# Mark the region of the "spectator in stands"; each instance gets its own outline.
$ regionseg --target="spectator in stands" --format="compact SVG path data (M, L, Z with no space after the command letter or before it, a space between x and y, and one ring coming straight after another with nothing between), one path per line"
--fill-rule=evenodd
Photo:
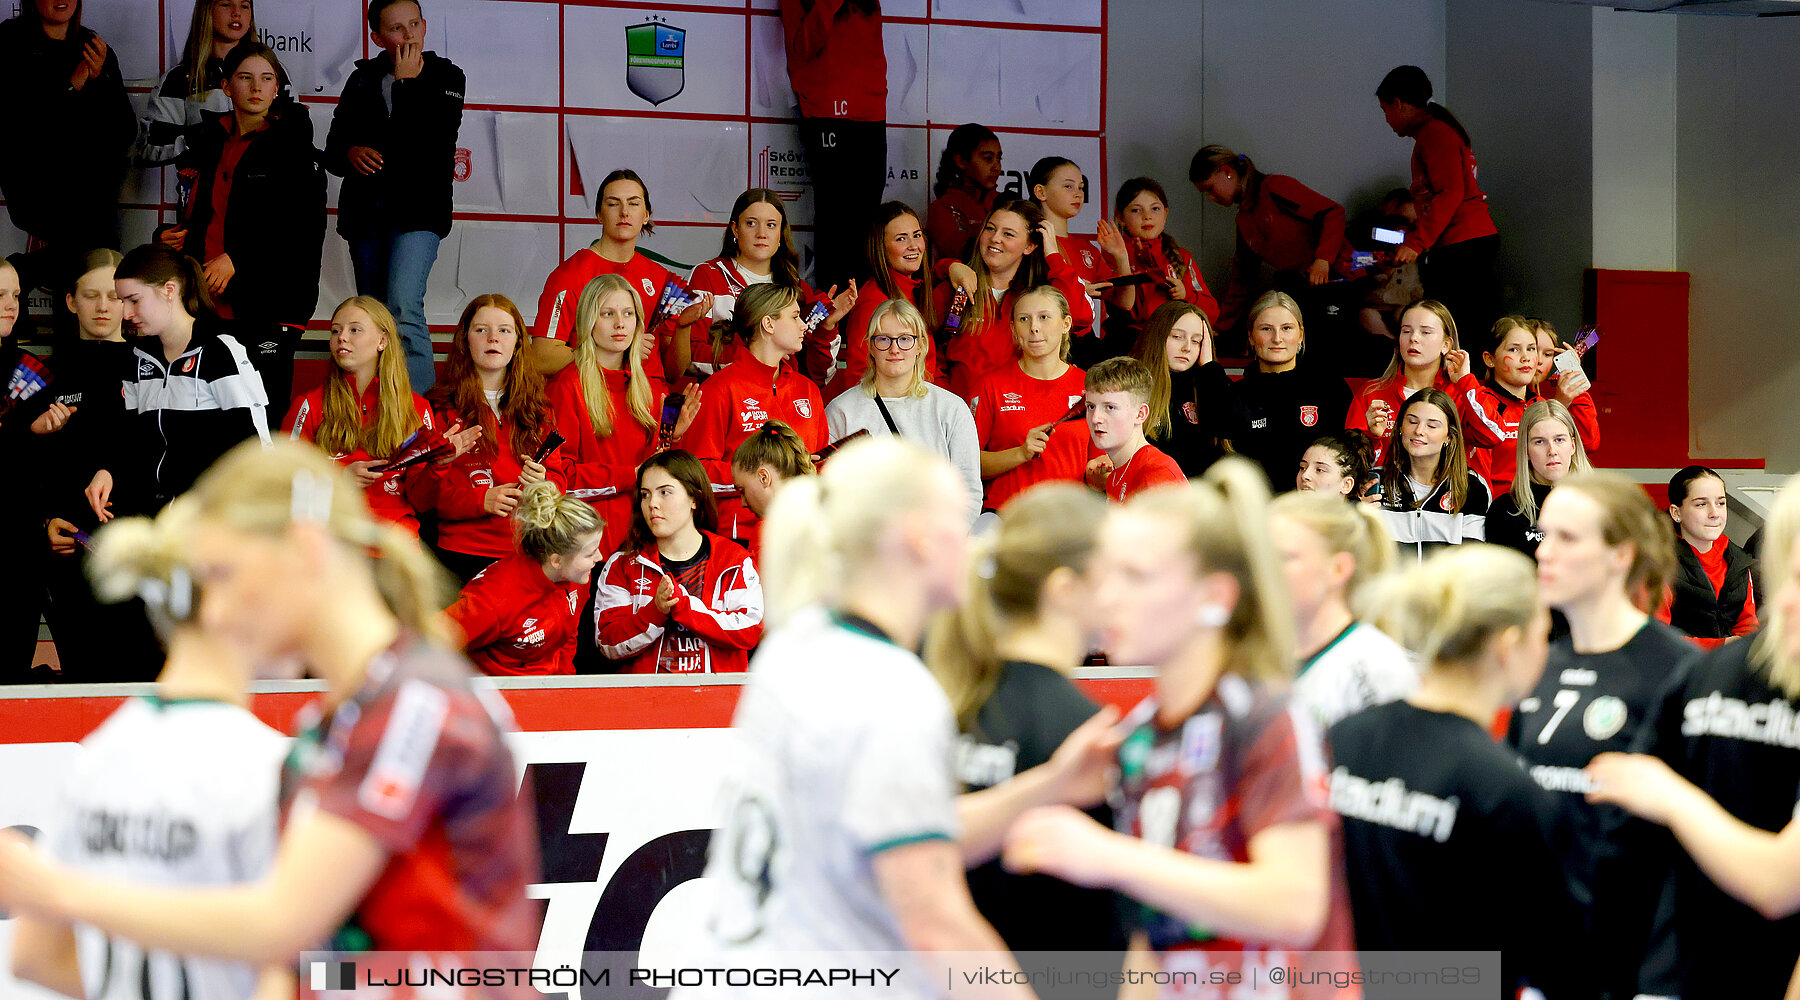
M466 585L446 613L463 634L465 653L481 672L493 675L573 674L578 615L593 572L602 559L600 516L586 502L561 492L553 482L541 479L524 490L512 519L517 523L518 549L485 569Z
M1397 67L1386 75L1375 92L1385 120L1396 135L1414 139L1411 191L1416 205L1417 222L1393 257L1399 265L1420 259L1425 295L1444 303L1469 329L1486 330L1500 313L1499 285L1495 270L1500 240L1487 204L1487 196L1479 189L1475 157L1468 132L1448 110L1432 100L1432 85L1422 69L1411 65Z
M1410 191L1403 187L1390 190L1383 198L1374 213L1354 219L1347 228L1347 240L1354 249L1371 253L1376 262L1363 273L1366 280L1358 320L1371 348L1396 339L1402 311L1425 296L1417 260L1402 265L1393 262L1393 254L1417 220L1416 205ZM1392 348L1379 351L1374 371L1378 371ZM1345 373L1354 376L1363 374L1362 366L1358 363Z
M549 477L561 487L567 483L567 448L558 446L541 456L542 447L556 430L555 415L548 404L541 375L520 349L526 327L515 305L503 295L485 294L475 297L462 313L446 362L446 377L430 395L438 424L481 428L479 444L437 471L436 507L439 534L433 551L448 570L465 584L489 564L515 551L512 519L524 489Z
M926 381L926 356L929 333L923 316L910 302L890 299L876 309L863 336L872 362L858 387L837 397L826 408L829 437L835 443L856 432L904 437L949 461L962 475L970 496L970 521L980 514L980 450L974 421L967 404L950 392Z
M1046 285L1024 291L1015 300L1012 324L1020 358L990 372L976 383L973 403L983 480L987 482L983 510L1000 510L1014 496L1040 482L1056 480L1083 482L1090 461L1100 456L1080 418L1085 415L1085 372L1067 362L1072 324L1062 292Z
M1381 621L1418 652L1425 669L1418 690L1402 700L1353 715L1332 726L1332 807L1343 816L1345 853L1359 949L1382 951L1478 949L1500 953L1501 995L1513 996L1527 983L1552 997L1593 995L1583 980L1592 960L1582 947L1588 937L1584 866L1571 824L1552 794L1534 783L1507 749L1496 746L1486 730L1497 714L1533 689L1544 674L1547 616L1539 604L1531 564L1516 554L1483 545L1444 551L1404 573L1383 595ZM1500 889L1480 906L1464 905L1459 881L1478 871ZM1383 808L1388 796L1403 788L1405 814Z
M1538 368L1536 331L1530 320L1520 316L1507 316L1497 320L1482 360L1491 372L1488 379L1470 390L1458 385L1458 407L1465 417L1470 446L1470 470L1483 477L1497 497L1511 490L1518 451L1517 441L1521 415L1534 399L1533 386ZM1567 408L1581 429L1584 449L1598 448L1599 438L1597 411L1589 391L1590 381L1582 371L1559 379L1554 386L1555 398Z
M365 492L372 515L418 533L418 512L434 506L438 474L432 461L394 470L388 466L448 442L452 453L434 461L445 465L476 444L481 432L476 424L440 426L424 398L412 391L395 318L377 298L357 296L343 302L331 316L330 359L323 384L297 399L282 426L292 439L311 441L342 466Z
M575 308L575 361L550 379L544 391L556 426L568 440L561 450L568 463L568 493L593 505L604 524L601 552L609 556L623 541L631 521L637 469L657 448L666 394L662 383L646 374L643 367L648 335L638 291L620 274L603 274L588 282ZM696 389L681 404L669 436L679 440L698 409L700 396Z
M1181 247L1167 231L1169 199L1159 182L1147 177L1136 177L1122 183L1113 203L1119 232L1101 231L1100 248L1114 259L1120 278L1129 275L1150 275L1150 281L1140 284L1114 284L1106 296L1117 312L1109 312L1109 320L1116 320L1122 331L1108 331L1108 337L1121 336L1135 339L1159 305L1169 301L1188 301L1199 307L1216 330L1220 306L1208 288L1191 253ZM1126 266L1118 269L1117 261L1124 259Z
M710 312L691 327L691 363L705 376L737 359L744 348L729 337L729 322L738 294L751 285L770 283L797 290L805 316L820 302L830 310L816 329L809 331L807 344L797 359L800 369L822 387L829 379L833 344L837 340L843 319L857 303L856 285L848 285L841 294L835 284L824 294L819 294L800 277L800 259L781 197L771 189L749 188L734 203L718 257L696 267L689 283L692 289L713 294Z
M1724 535L1727 519L1727 490L1721 477L1712 469L1694 465L1679 470L1668 483L1668 511L1678 534L1673 547L1677 563L1670 598L1659 607L1658 618L1688 635L1703 648L1712 648L1755 633L1759 627L1755 594L1750 581L1754 560Z
M1591 467L1573 415L1560 401L1540 399L1528 405L1518 424L1520 431L1515 445L1514 476L1508 491L1494 502L1486 523L1486 540L1512 548L1533 558L1545 535L1537 523L1545 500L1555 485L1572 472L1587 472Z
M309 110L288 94L288 79L274 52L259 42L247 40L233 48L223 64L225 87L234 107L230 114L207 117L191 135L178 170L195 185L180 226L163 234L162 242L203 262L207 289L262 376L273 409L284 413L291 399L294 351L317 302L326 211L326 185L313 144Z
M1240 971L1252 960L1299 967L1308 977L1342 970L1343 958L1322 954L1354 949L1337 820L1316 791L1328 781L1317 727L1279 692L1293 669L1293 618L1267 527L1268 493L1252 464L1227 458L1189 489L1150 490L1107 516L1093 557L1094 605L1113 662L1153 665L1158 689L1127 716L1114 795L1114 833L1068 806L1027 811L1008 831L1004 859L1013 871L1050 873L1079 885L1114 889L1137 902L1128 919L1136 950L1153 952L1157 968L1172 969L1203 961L1211 971Z
M626 545L606 560L595 595L595 637L602 652L626 673L708 673L744 671L763 630L763 594L758 574L747 550L717 533L718 517L707 472L691 453L677 450L658 453L643 464L637 478L637 505Z
M1485 539L1485 523L1491 500L1485 483L1468 470L1462 426L1450 395L1432 387L1416 394L1402 407L1382 468L1382 514L1403 556L1419 562L1433 549Z
M731 467L732 478L742 500L741 506L748 516L739 517L734 524L721 521L720 532L750 551L753 558L760 560L760 525L777 490L787 481L799 476L817 474L817 468L808 449L794 429L781 420L771 420L744 440L733 452Z
M933 185L933 198L928 209L927 226L933 251L937 259L959 261L969 259L985 222L996 206L998 184L1002 171L1002 148L997 136L984 125L967 122L952 131L941 154Z
M1352 607L1367 607L1365 586L1381 580L1394 564L1395 546L1378 512L1369 505L1344 502L1333 494L1295 492L1277 497L1270 506L1270 528L1296 615L1298 668L1290 698L1309 711L1323 728L1355 712L1404 697L1418 687L1419 677L1410 655L1384 631L1356 620Z
M1602 989L1614 995L1678 996L1677 959L1671 923L1657 905L1671 872L1673 846L1662 832L1590 805L1581 797L1590 785L1581 771L1601 752L1627 750L1647 737L1667 688L1684 674L1700 652L1672 628L1654 620L1643 608L1665 587L1674 566L1670 526L1638 484L1613 471L1592 471L1565 477L1548 496L1539 516L1544 538L1536 554L1541 599L1568 620L1570 636L1552 642L1547 666L1537 688L1514 709L1507 737L1539 784L1554 793L1578 830L1584 863L1592 870L1594 909L1583 953Z
M144 245L126 254L114 273L125 322L135 325L140 337L134 347L135 364L123 382L124 425L111 428L84 493L96 518L103 522L117 515L154 513L193 485L201 473L239 442L253 436L269 444L268 397L248 354L213 314L206 283L194 258L157 245Z
M1039 159L1028 176L1029 199L1040 208L1056 234L1056 245L1063 258L1081 280L1081 290L1094 312L1095 321L1089 328L1078 330L1071 360L1084 369L1102 360L1128 352L1133 345L1130 340L1110 341L1088 335L1100 330L1101 303L1097 296L1111 286L1107 281L1118 267L1128 266L1122 258L1116 260L1101 250L1095 236L1070 234L1069 225L1082 211L1088 200L1087 180L1077 164L1065 157L1053 156ZM1116 232L1108 221L1103 218L1096 221L1098 230ZM1122 242L1109 238L1109 243L1122 250Z
M918 214L903 202L893 201L882 204L871 222L865 253L871 277L862 284L851 312L839 328L846 331L866 331L875 309L886 301L896 299L911 302L927 320L927 327L936 330L939 318L935 305L933 263ZM832 399L859 385L869 365L866 338L854 335L839 337L834 372L825 389L825 398ZM935 343L926 342L927 381L941 385L941 363Z
M1189 170L1189 181L1215 204L1236 208L1236 246L1226 290L1220 304L1219 327L1232 335L1246 316L1245 305L1269 290L1288 293L1317 319L1325 317L1339 297L1322 294L1334 275L1345 278L1348 258L1343 207L1287 175L1268 175L1257 169L1251 158L1221 145L1207 145L1194 154Z
M82 0L19 0L19 15L0 25L0 89L9 105L8 148L0 158L0 192L13 223L27 235L26 252L13 257L24 289L59 287L90 249L117 245L119 198L136 132L135 116L126 93L116 54L97 33L81 24ZM74 330L73 317L61 314L58 330Z
M860 275L854 272L858 243L883 194L887 175L886 101L887 74L880 0L781 0L787 74L799 107L799 130L813 190L815 229L814 277L819 287L851 289Z
M1065 741L1099 709L1069 678L1088 652L1087 624L1094 595L1086 573L1106 509L1090 490L1073 484L1054 484L1035 489L1008 507L997 528L972 547L964 599L956 609L940 614L929 634L925 657L955 710L960 736L955 775L965 792L980 792L1049 762ZM1123 945L1115 896L1041 876L1009 874L996 856L968 870L969 889L977 907L1011 948L1020 951L1105 950ZM1101 824L1111 825L1111 810L1099 805L1088 812Z
M21 565L6 573L0 596L0 683L28 683L36 646L38 620L43 602L44 589L39 571L44 547L38 535L37 497L16 482L0 493L0 543L19 558ZM0 261L0 367L10 379L25 354L13 336L25 303L18 270L10 262ZM0 459L18 477L30 460L28 430L32 420L16 409L0 416Z
M1452 394L1465 394L1477 386L1472 374L1467 371L1468 355L1459 345L1456 323L1446 306L1433 300L1420 300L1402 312L1400 334L1395 345L1395 353L1384 374L1364 385L1351 402L1345 427L1368 432L1375 443L1377 464L1384 460L1388 442L1401 404L1425 388L1435 388Z
M575 308L589 281L602 274L621 274L631 283L640 295L651 335L643 358L646 374L677 384L687 369L691 330L711 309L708 295L673 316L659 316L658 309L669 285L682 286L667 269L637 250L639 238L655 231L648 189L634 170L622 169L610 173L600 182L596 214L603 227L603 235L562 262L546 279L532 330L532 360L545 378L562 370L573 360Z
M1226 403L1231 393L1229 376L1217 362L1213 329L1199 306L1183 301L1173 301L1156 308L1136 341L1131 355L1144 364L1151 374L1152 388L1146 437L1177 462L1189 479L1200 477L1226 450L1226 434L1233 421Z
M1151 377L1146 366L1132 357L1109 358L1088 371L1085 378L1086 421L1093 446L1104 453L1108 470L1104 491L1110 501L1124 504L1132 495L1160 486L1186 486L1187 479L1176 462L1147 441L1143 431L1150 411Z
M1364 499L1377 471L1373 458L1373 446L1367 434L1361 431L1348 430L1317 438L1303 453L1296 476L1295 489L1300 492L1321 491L1357 501Z
M1307 337L1298 302L1283 291L1271 291L1262 295L1249 310L1249 340L1256 361L1231 388L1235 425L1228 433L1238 451L1261 465L1273 488L1282 489L1319 429L1339 428L1350 410L1352 394L1340 373L1306 360Z
M1078 276L1058 250L1054 232L1035 203L1011 200L1002 202L990 213L966 262L939 263L950 280L937 286L935 313L944 317L945 360L949 388L963 399L971 399L974 386L986 373L1009 365L1018 355L1009 320L1014 316L1019 295L1044 285L1053 285L1065 299L1071 319L1071 338L1092 323L1091 309ZM955 300L966 295L966 308L957 310Z
M180 59L160 78L150 96L140 128L136 158L144 167L172 164L186 148L187 133L202 123L204 111L222 115L232 110L231 98L224 92L224 59L240 40L257 37L252 0L195 0L187 37Z
M344 178L339 197L338 230L349 246L358 294L382 300L394 314L401 332L408 373L416 392L429 392L436 382L435 356L424 308L426 285L442 240L451 229L457 133L462 119L466 83L463 71L448 59L424 48L427 26L419 0L372 0L366 5L370 38L382 53L357 62L335 109L322 160L327 170Z

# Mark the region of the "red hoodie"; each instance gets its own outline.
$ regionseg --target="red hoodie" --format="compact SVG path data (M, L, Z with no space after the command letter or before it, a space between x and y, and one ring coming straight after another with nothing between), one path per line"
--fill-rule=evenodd
M573 674L577 623L586 585L550 581L538 561L516 551L489 566L465 585L457 601L446 612L465 636L465 653L478 669L489 675L528 675Z
M788 74L803 118L838 118L869 122L885 121L887 74L881 15L846 8L844 0L814 0L809 10L802 0L781 0L781 10Z
M986 321L978 319L972 307L962 322L960 331L948 340L944 351L948 373L948 388L962 399L971 400L983 375L1013 363L1018 357L1013 334L1012 315L1018 296L1027 289L1019 287L1015 276L1015 285L1007 289ZM1076 269L1057 250L1046 258L1049 281L1068 301L1072 324L1071 337L1082 336L1091 330L1093 318L1092 303L1087 297ZM939 316L945 316L956 291L954 284L946 280L936 286L934 308ZM947 271L948 264L940 262L939 269Z
M603 654L621 665L621 673L694 672L741 672L747 669L749 652L762 637L763 595L754 565L746 549L717 534L701 531L710 549L704 564L702 586L691 590L676 583L675 605L667 616L656 607L655 596L666 570L655 544L637 552L618 552L606 561L595 595L595 638ZM672 622L688 634L676 636L684 648L668 648Z
M496 485L517 484L523 465L511 442L512 429L502 416L496 416L496 440L485 440L447 466L437 467L436 511L439 517L439 547L452 552L498 559L514 552L517 540L511 519L488 513L484 507L487 491ZM569 484L565 443L544 459L548 477L564 489ZM554 412L545 412L545 432L556 428ZM440 409L438 422L449 425L452 415Z
M839 327L841 337L838 343L836 355L840 363L827 385L824 395L828 401L859 384L870 363L867 341L868 326L876 308L890 298L872 278L860 286L856 303ZM920 282L916 276L890 270L897 289L907 301L913 301ZM926 340L927 359L926 379L933 384L940 384L939 357L932 337ZM935 306L929 305L923 310L928 330L936 327L936 320L932 314Z
M371 512L381 519L404 527L416 534L419 529L418 510L430 508L435 501L432 469L428 465L414 467L385 475L364 489ZM325 386L321 384L294 402L283 425L292 440L315 441L322 415ZM364 428L372 427L378 417L380 381L373 378L359 400ZM430 407L420 395L412 394L412 401L425 434L437 431ZM330 455L332 459L342 465L375 460L360 447L350 452Z
M1327 260L1337 267L1348 249L1345 240L1345 214L1342 206L1287 175L1258 175L1246 191L1236 216L1237 244L1220 313L1220 328L1232 330L1259 289L1262 265L1266 264L1279 274L1305 273L1317 259Z
M539 300L531 336L553 339L573 347L576 315L582 293L591 280L605 274L620 274L628 280L639 297L645 320L649 321L666 284L674 275L639 251L627 263L619 264L605 259L590 247L583 247L556 267L547 278ZM648 331L653 340L643 362L646 373L658 378L665 377L662 352L678 329L673 316Z
M613 434L601 439L595 432L577 366L571 365L549 380L545 391L557 428L569 440L558 450L566 459L567 492L593 505L604 521L601 552L614 553L627 535L633 519L637 468L654 453L662 405L666 394L660 380L651 379L651 426L641 425L631 413L627 400L628 373L622 370L603 372L613 415Z
M1379 466L1383 460L1388 442L1395 431L1403 404L1414 394L1406 392L1404 376L1398 375L1391 380L1375 379L1365 384L1352 400L1345 422L1346 429L1357 429L1369 433L1367 411L1371 403L1378 399L1387 403L1396 424L1390 427L1386 437L1377 438L1372 434L1375 466ZM1446 392L1457 403L1458 417L1467 435L1471 413L1465 400L1479 385L1472 373L1465 373L1462 379L1453 382L1449 377L1447 367L1441 365L1433 387Z
M1412 182L1410 187L1418 217L1404 245L1422 253L1436 246L1450 245L1497 233L1484 193L1478 188L1476 156L1453 127L1435 117L1428 117L1410 133L1415 142L1412 158Z

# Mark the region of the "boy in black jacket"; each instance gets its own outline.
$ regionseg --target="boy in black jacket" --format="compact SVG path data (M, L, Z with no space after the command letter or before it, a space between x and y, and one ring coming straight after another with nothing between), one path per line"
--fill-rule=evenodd
M344 178L339 199L338 232L349 244L358 293L381 299L393 313L401 332L413 391L423 394L435 383L434 357L424 312L426 284L441 240L450 231L456 143L464 103L465 74L450 61L423 49L427 23L416 0L369 0L368 17L372 40L384 53L358 62L336 107L325 150L325 168Z

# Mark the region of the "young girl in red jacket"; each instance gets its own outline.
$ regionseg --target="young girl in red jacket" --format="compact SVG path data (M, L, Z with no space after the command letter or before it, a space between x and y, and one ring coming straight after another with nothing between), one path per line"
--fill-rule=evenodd
M597 217L604 229L600 238L567 259L549 274L540 297L532 334L532 359L542 376L552 376L573 362L576 337L574 330L575 309L588 282L602 274L620 274L629 280L650 310L654 310L667 283L674 278L668 270L636 249L641 236L655 233L649 194L643 180L631 169L614 170L601 181ZM682 378L689 362L690 330L710 308L705 296L678 315L661 321L651 331L653 338L644 358L645 370L650 374L673 382Z
M600 275L584 289L576 309L577 340L574 363L549 380L545 393L557 427L569 440L560 450L568 463L568 493L593 505L605 523L601 552L611 555L623 540L629 525L637 465L656 451L660 417L666 395L663 383L644 372L643 361L649 341L643 306L635 288L620 275ZM689 395L672 434L678 439L698 409L698 393Z
M1488 349L1481 357L1492 373L1487 381L1469 389L1459 385L1457 402L1470 446L1470 471L1486 479L1496 497L1509 491L1515 474L1520 420L1529 404L1538 398L1532 387L1538 368L1538 336L1533 323L1522 316L1506 316L1495 322ZM1589 391L1591 384L1585 373L1578 371L1552 385L1553 397L1562 402L1577 422L1583 446L1589 452L1599 447L1597 411Z
M808 338L799 360L800 369L821 386L830 379L831 353L842 321L857 301L857 292L854 284L840 293L835 285L822 295L800 278L800 259L784 207L776 191L754 187L742 193L735 202L718 257L696 267L689 282L690 289L713 294L711 310L691 328L691 360L704 376L738 359L743 347L732 343L726 332L738 294L751 285L769 283L797 290L804 315L822 301L832 310Z
M418 533L418 510L434 503L434 468L418 465L390 472L383 468L409 446L429 445L441 432L425 399L412 392L396 323L388 309L374 297L358 296L345 300L332 315L330 345L333 364L327 369L324 383L301 396L289 412L283 427L292 439L311 441L344 467L364 490L373 515ZM480 427L454 424L442 434L460 456L480 439Z
M463 633L465 653L477 668L489 675L574 674L574 655L579 615L593 570L603 557L601 519L590 505L559 490L554 483L544 479L525 489L513 518L518 530L518 549L488 567L465 586L456 602L445 612Z
M1455 320L1444 304L1426 298L1402 311L1400 332L1395 342L1395 355L1384 374L1366 384L1353 399L1346 420L1346 428L1367 431L1375 442L1375 464L1380 465L1385 457L1390 433L1403 403L1426 388L1438 388L1458 400L1458 417L1466 426L1472 413L1462 401L1479 383L1468 369L1468 353L1460 348Z
M953 130L940 157L933 185L933 199L928 209L928 229L933 250L939 259L960 260L968 257L984 221L996 204L998 183L1002 173L1002 148L997 136L988 128L977 123L966 123Z
M542 377L519 349L525 326L513 302L501 294L482 294L464 310L446 360L445 378L433 389L432 400L439 421L481 427L481 443L437 472L438 539L434 550L447 569L464 582L515 549L511 520L524 488L550 477L560 485L567 482L566 463L559 447L541 463L533 457L554 428L554 417L546 403Z
M972 404L980 449L980 471L986 487L983 509L998 511L1014 496L1040 482L1055 480L1083 482L1089 462L1100 456L1082 420L1063 420L1084 401L1085 373L1068 362L1072 324L1064 295L1055 288L1038 286L1019 295L1011 318L1020 356L1016 362L991 371L977 383Z
M909 300L926 316L933 329L937 325L932 258L919 215L906 203L892 200L880 206L869 231L866 252L870 275L858 291L855 304L839 329L850 333L838 340L834 373L827 384L825 397L829 401L848 389L858 386L870 363L866 335L871 317L879 304L894 298ZM934 384L940 383L939 353L931 342L927 343L927 379Z
M707 473L692 454L678 450L659 453L644 464L638 476L638 504L626 547L607 559L595 597L595 635L601 651L627 673L741 672L747 668L748 652L760 640L763 628L763 594L756 570L746 549L716 533L718 521Z
M1154 281L1141 285L1114 286L1106 293L1126 331L1119 342L1133 344L1154 309L1171 300L1189 301L1199 306L1215 329L1219 318L1219 305L1208 288L1193 257L1166 232L1168 217L1168 197L1159 182L1145 176L1124 181L1114 199L1118 230L1104 229L1099 235L1101 249L1128 267L1120 274L1151 274Z
M1080 278L1059 251L1056 235L1040 208L1031 202L1014 200L1000 203L988 217L966 263L940 264L950 280L937 288L935 313L951 323L954 292L960 288L970 300L954 333L946 329L944 351L949 373L949 389L965 399L972 399L975 383L988 372L1007 366L1018 356L1011 325L1020 293L1046 285L1054 286L1064 297L1073 337L1090 328L1093 314Z

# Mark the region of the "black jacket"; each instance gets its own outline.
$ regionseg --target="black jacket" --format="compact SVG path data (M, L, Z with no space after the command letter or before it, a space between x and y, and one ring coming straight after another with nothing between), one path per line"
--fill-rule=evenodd
M324 166L344 179L339 198L338 233L350 240L382 228L397 231L433 231L441 238L450 231L457 136L464 106L465 75L449 60L426 51L421 74L411 80L393 80L391 115L381 87L391 71L392 59L386 52L358 62L336 107L325 148ZM383 167L373 175L363 175L350 166L347 155L352 146L369 146L382 154Z
M1241 379L1231 385L1235 403L1234 426L1227 433L1237 451L1260 464L1276 493L1293 490L1300 461L1308 446L1318 438L1342 430L1353 397L1342 376L1301 363L1291 371L1273 374L1261 373L1253 362Z
M1672 583L1673 599L1670 608L1670 625L1695 638L1724 638L1732 636L1751 594L1751 571L1755 561L1740 548L1721 536L1720 543L1726 544L1725 555L1726 572L1722 588L1715 594L1712 584L1692 547L1684 539L1677 539L1675 545L1679 570Z
M1528 522L1509 491L1493 501L1485 525L1487 542L1512 548L1529 557L1535 558L1536 551L1543 538L1543 531L1534 523ZM1534 482L1530 485L1539 513L1552 487Z
M1200 477L1225 453L1224 440L1229 429L1231 381L1224 369L1215 363L1195 366L1184 372L1171 372L1170 429L1167 434L1146 433L1150 441L1175 461L1190 480Z
M42 511L44 517L61 517L91 531L97 524L82 494L97 466L98 457L110 446L108 435L118 433L123 414L121 384L132 375L135 360L131 343L67 339L58 341L47 364L53 378L48 386L13 413L23 421L34 420L56 402L75 409L61 430L49 435L29 434L30 465L43 490Z
M76 92L68 81L94 31L82 28L61 41L50 39L32 22L17 17L0 24L0 94L4 94L8 113L5 148L0 153L0 185L12 220L20 229L54 243L72 243L77 252L111 244L117 237L117 204L136 133L136 120L125 90L115 51L109 48L101 73Z
M267 128L255 135L236 168L224 221L224 248L236 271L222 298L238 319L267 320L301 326L311 319L318 296L325 223L325 182L312 141L312 127L307 107L283 96L271 111ZM191 135L179 162L182 172L192 171L194 187L189 203L184 251L204 263L205 232L212 215L212 189L231 123L230 115L207 114Z

